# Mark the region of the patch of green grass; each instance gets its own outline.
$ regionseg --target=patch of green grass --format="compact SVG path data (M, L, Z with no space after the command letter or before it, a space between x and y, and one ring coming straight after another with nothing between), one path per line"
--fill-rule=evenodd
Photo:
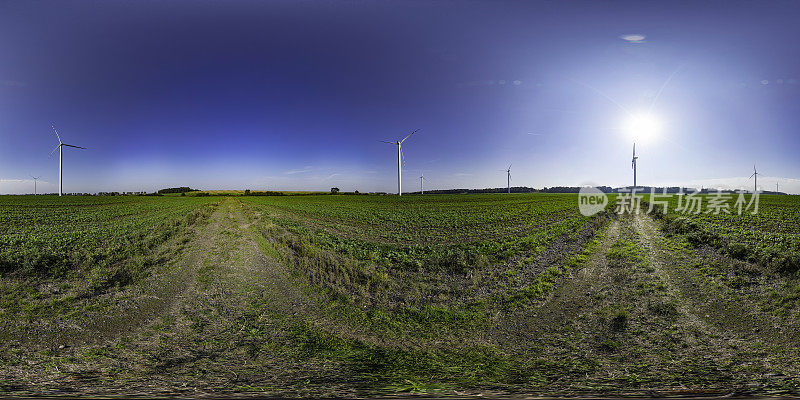
M517 356L503 354L494 347L486 345L431 347L411 350L376 346L355 340L343 339L305 325L300 325L293 330L291 341L299 357L321 358L338 361L366 384L384 390L403 392L433 392L452 387L474 387L501 382L509 384L520 384L543 380L543 376L561 374L578 374L593 370L597 366L590 362L578 363L540 359L529 354Z
M652 314L662 317L670 319L674 319L678 317L680 313L677 304L673 301L659 301L657 300L649 302L647 308Z
M627 327L630 313L627 307L616 305L611 305L609 306L604 306L597 310L598 316L600 319L601 323L605 324L613 331L624 331Z
M252 233L253 231L253 237L262 253L263 253L274 260L281 262L283 259L281 254L268 239L261 235L255 227L250 227Z
M623 239L619 239L613 243L606 255L609 260L626 260L638 262L643 260L642 252L637 243L633 241Z
M506 308L511 308L518 307L536 300L540 299L551 291L555 285L556 279L567 272L564 268L557 266L551 266L546 269L537 276L535 280L526 287L516 291L503 293L495 296L494 300Z

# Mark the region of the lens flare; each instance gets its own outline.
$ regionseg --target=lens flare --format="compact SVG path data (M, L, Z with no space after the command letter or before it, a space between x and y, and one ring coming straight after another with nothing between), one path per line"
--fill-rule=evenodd
M657 137L661 130L662 125L660 121L652 115L648 113L641 113L643 114L632 115L626 122L625 129L636 142L645 142L650 141L656 137Z

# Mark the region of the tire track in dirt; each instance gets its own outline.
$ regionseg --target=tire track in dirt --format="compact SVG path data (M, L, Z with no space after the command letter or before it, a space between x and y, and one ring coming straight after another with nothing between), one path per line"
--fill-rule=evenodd
M667 291L671 298L675 300L682 315L688 319L691 325L703 332L714 332L718 334L717 329L708 323L699 315L699 311L695 305L686 298L682 285L676 282L675 278L669 271L664 261L667 256L661 245L659 247L659 241L663 239L659 233L650 223L654 223L651 218L639 213L635 213L632 217L632 223L641 243L645 248L645 258L648 263L655 271L658 277L667 284Z
M681 255L674 254L675 250L668 248L668 240L660 230L657 223L649 216L639 214L634 217L634 227L648 250L648 257L653 266L669 286L685 312L695 323L711 331L715 331L740 343L751 341L762 341L766 339L770 342L778 342L795 345L800 338L797 331L785 330L777 334L775 327L782 325L781 321L762 311L760 305L751 300L735 296L722 288L710 286L693 273L691 265L686 265L697 257L693 252Z
M255 211L238 202L236 214L240 221L240 227L248 239L248 246L252 247L252 255L259 260L257 264L265 278L264 291L273 295L272 308L289 317L295 324L306 325L334 335L340 338L352 340L375 346L410 349L415 348L421 348L421 344L405 338L395 338L378 332L374 332L361 326L354 326L346 321L337 320L327 313L336 313L342 310L326 310L330 304L320 304L320 299L304 293L304 290L319 290L310 287L303 280L293 276L288 260L276 259L266 254L258 245L258 240L269 240L265 238L256 238L261 233L249 228L258 224L262 215L261 211ZM268 217L275 217L273 213Z
M594 296L601 288L604 283L602 277L608 273L608 266L605 255L608 250L620 235L620 224L619 220L614 220L606 229L602 238L583 267L577 270L570 271L569 275L559 280L549 296L538 304L518 310L503 316L503 322L499 323L495 336L502 345L510 349L527 346L531 343L536 343L549 336L554 332L562 329L572 319L592 303Z
M66 318L53 324L39 327L28 333L30 345L48 348L79 346L103 343L130 333L147 324L160 316L174 311L193 286L197 268L202 262L205 252L214 239L214 233L207 223L191 227L188 234L189 240L178 259L172 260L165 266L156 267L151 274L137 284L128 286L125 290L106 293L90 300L107 304L99 309L71 319ZM179 246L184 236L174 238L161 246ZM216 208L208 218L213 222L220 212Z

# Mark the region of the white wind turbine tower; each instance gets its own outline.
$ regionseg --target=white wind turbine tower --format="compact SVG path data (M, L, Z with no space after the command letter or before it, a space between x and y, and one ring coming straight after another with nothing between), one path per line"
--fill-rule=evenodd
M62 192L63 176L62 172L63 168L63 147L65 146L83 149L87 149L86 148L78 146L63 143L60 138L53 124L51 126L59 141L59 145L54 148L51 152L49 156L52 156L53 152L58 149L59 151L59 196L62 196Z
M397 145L398 157L398 196L402 195L401 181L402 169L402 143L409 137L415 133L419 131L419 128L411 133L401 140L395 142L383 141L380 142Z
M506 171L507 173L507 191L510 195L510 183L511 177L510 172L512 163L511 165L510 163Z
M421 194L424 194L424 173L421 172L420 181Z
M635 144L634 142L633 147L632 165L633 173L633 184L634 190L637 186L636 179L636 172L637 160L638 158L635 153Z
M759 174L756 169L756 167L754 164L754 172L750 177L749 179L754 178L755 178L754 183L754 189L753 193L755 194L757 191L757 177Z
M32 175L29 175L33 178L34 182L34 195L38 194L37 193L37 181L39 178Z

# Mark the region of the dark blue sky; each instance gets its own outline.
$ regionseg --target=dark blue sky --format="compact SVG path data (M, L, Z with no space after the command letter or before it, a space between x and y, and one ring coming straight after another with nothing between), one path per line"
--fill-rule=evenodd
M58 160L46 156L57 142L48 125L53 121L66 142L89 148L65 150L65 191L146 190L185 185L209 189L293 189L391 191L396 187L396 150L378 140L395 140L418 128L422 130L405 143L404 190L418 190L420 171L424 171L428 188L505 186L504 168L512 162L513 184L533 187L589 184L630 185L631 138L622 129L628 114L647 110L671 74L651 112L663 123L659 137L639 145L639 184L746 186L753 164L758 164L764 189L780 187L800 194L800 45L800 2L463 2L145 1L76 2L0 1L0 193L32 191L29 174L41 175L40 188L56 191ZM645 35L644 43L633 43L620 37L629 34Z

